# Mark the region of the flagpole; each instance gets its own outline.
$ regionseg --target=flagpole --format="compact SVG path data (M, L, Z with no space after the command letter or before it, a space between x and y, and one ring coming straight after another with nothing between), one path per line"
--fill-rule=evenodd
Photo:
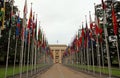
M85 54L86 56L85 51L85 47L83 48L84 50L84 62L85 68L86 66L86 59L85 58L86 58ZM86 71L86 68L85 69L84 67L85 71Z
M89 53L88 50L89 52L88 48L89 50L88 45L88 35L87 37L88 33L88 28L86 27L86 31L87 43L87 52L86 50L87 56L87 62L88 74L89 72ZM85 14L86 25L87 26L87 16Z
M24 66L25 68L26 58L26 50L27 46L25 42L25 46L24 55Z
M10 24L9 23L10 27L9 32L8 43L7 52L6 63L5 76L5 78L7 78L7 72L8 64L9 52L10 48L9 50L10 46L10 42L11 30L11 23L13 22L10 22L11 20L11 16L12 18L11 14L13 11L13 0L12 1L11 9L10 16L10 20L9 22ZM5 7L5 0L4 2L4 9ZM5 12L4 15L5 17ZM4 19L4 17L2 18ZM2 21L4 22L4 20ZM4 24L3 23L3 25L4 25Z
M89 11L89 17L90 29L90 39L91 37L90 41L91 47L90 60L90 65L93 65L93 76L95 74L94 61L94 57L93 48L93 44L92 35L93 31L92 30L93 24L91 16L91 11Z
M89 59L88 48L88 37L87 39L87 52L86 50L87 56L87 68L89 74Z
M23 62L23 56L24 44L24 27L21 29L23 29L22 34L23 32L22 36L23 35L21 43L21 53L20 56L21 54L20 59L20 78L22 78L22 74Z
M34 38L32 38L32 48L31 61L32 64L30 65L32 66L31 75L32 77L33 71L33 63L34 57L33 59L34 53L34 46L33 41L34 43ZM33 30L33 32L34 32L34 31Z
M39 46L37 44L36 53L36 73L38 73L38 53L40 56L39 51Z
M100 56L99 43L98 35L96 35L97 39L97 53L99 65L100 74L100 78L101 78L101 65Z
M118 36L116 36L117 37L116 44L117 52L118 58L119 68L120 70L120 57L118 44Z
M13 78L14 76L15 68L16 62L16 58L17 50L17 46L18 38L16 38L16 43L15 47L15 51L14 55L15 53L14 58L14 62L13 73Z
M96 34L97 40L97 53L99 64L100 76L101 78L101 60L100 55L101 57L100 52L99 48L100 48L98 36L100 36L101 32L100 31L99 23L99 19L96 14L97 14L96 11L96 7L94 2L95 12L95 17L96 15L95 19L98 20L96 22L97 26L95 27L97 27L96 32L97 30Z
M108 36L105 36L106 47L107 53L108 66L109 74L109 78L111 78L111 67L110 56L109 51L108 40L107 41ZM104 24L104 26L105 26L105 25Z
M8 62L9 53L10 41L11 31L11 27L9 31L8 43L7 54L6 65L5 74L5 78L7 78L7 74Z
M72 65L72 61L71 52L71 48L70 50L70 62Z
M30 30L28 30L28 48L27 61L27 69L26 78L28 78L29 75L28 74L29 65L30 61L29 59L30 55Z
M103 19L103 25L105 36L106 47L107 53L108 66L109 76L111 78L111 66L110 55L109 51L108 38L108 34L106 26L106 21L107 23L106 18L105 11L104 9L104 13L103 16L104 14Z
M35 53L34 64L34 71L36 75L36 61L37 51L36 53L37 47L35 45Z
M104 58L103 49L102 42L100 43L101 47L101 51L102 63L103 71L104 69Z
M4 7L3 5L4 10L3 8L4 12L2 22L2 27L0 27L0 30L2 30L6 27L4 25L5 19L5 11L6 13L5 8L6 8L5 5L6 5L5 0L3 0L4 2ZM13 1L14 0L12 0L12 1ZM12 8L13 8L13 7L12 6Z
M82 48L80 48L81 58L81 63L82 69L81 67L82 71L84 69L83 66L83 53L82 55L83 51L82 53Z
M36 30L35 35L35 41L34 39L35 43L35 53L34 56L35 54L34 61L34 71L36 75L36 62L37 56L36 58L37 54L37 17L38 15L36 13L36 27L35 32Z
M77 35L77 45L76 56L77 56L76 59L77 63L76 61L77 65L78 68L78 54L79 56L78 52L79 54L78 45L78 33Z
M2 37L1 32L2 31L0 27L0 39Z
M111 0L112 4L111 2L112 12L112 19L114 30L113 28L114 33L117 38L116 39L116 45L118 58L119 69L120 67L120 59L119 49L118 45L119 47L118 42L118 38L119 36L117 34L118 30L117 29L118 25L117 27L117 19L115 15L114 9L113 0ZM115 27L116 27L116 28L115 29ZM116 30L117 30L117 31L116 32Z
M76 65L78 68L78 53L76 51Z
M32 56L32 60L31 61L32 61L32 70L31 70L31 76L33 75L34 67L33 66L35 65L33 63L34 62L34 49L35 47L34 47L34 41L35 39L34 39L34 28L32 28L32 55L31 56ZM32 27L34 23L34 18L33 18ZM35 14L35 11L33 15ZM31 3L32 6L32 3ZM33 17L34 17L34 16Z
M95 76L95 69L94 58L94 54L93 45L93 41L91 39L91 43L92 51L92 56L93 68L93 73Z
M26 60L26 56L27 52L26 54L27 49L26 51L27 47L27 30L25 28L25 44L24 57L24 68L25 66Z
M81 50L80 52L81 48L80 46L82 46L78 44L78 55L79 62L79 66L81 66L81 60L80 56L81 58L81 52L80 54ZM79 28L78 33L78 43L79 43L80 36L80 32L81 32ZM82 71L82 68L81 69Z

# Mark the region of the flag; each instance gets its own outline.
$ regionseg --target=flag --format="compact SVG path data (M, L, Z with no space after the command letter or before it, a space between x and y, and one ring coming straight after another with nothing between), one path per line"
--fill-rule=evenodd
M31 33L32 32L28 31L28 42L30 45L30 39Z
M31 6L30 14L28 22L28 24L27 28L30 29L32 28L32 21L33 23L32 18L32 8Z
M82 24L82 33L81 34L83 38L85 34L84 29Z
M95 30L97 32L95 32L97 36L99 33L99 17L98 19L96 8L95 10Z
M39 47L42 43L42 32L40 28L39 27L38 36L38 45Z
M35 36L35 12L33 15L32 28L31 26L32 34L33 39Z
M36 37L37 33L37 16L36 14L36 18L35 27L35 38L37 41L37 35Z
M82 36L80 36L78 42L79 47L81 47L82 41Z
M103 0L101 0L102 4L103 11L104 10L106 9L106 6Z
M96 28L95 32L96 30L96 35L101 34L102 34L103 31L99 24L100 21L98 15L96 8L95 6L95 30Z
M92 31L93 25L93 24L91 16L91 12L89 12L89 16L90 24L90 28Z
M82 46L84 46L84 45L85 41L84 43L85 35L84 28L83 27L83 23L82 26L82 30L81 34L82 38Z
M80 34L82 33L78 32L78 47L82 46L81 45L81 41L82 39ZM78 31L80 31L79 29Z
M91 41L92 37L92 33L89 29L88 33L89 31L88 40L88 47L91 47Z
M5 11L5 1L4 0L0 0L1 5L0 8L0 28L2 29L6 28L4 27L4 23Z
M0 7L3 8L4 8L4 0L0 0L0 5L1 3Z
M27 23L27 17L26 17L28 12L27 5L27 0L25 0L23 12L23 27L26 28L27 26L26 21Z
M24 40L24 33L25 29L23 27L21 30L21 40Z
M23 9L24 15L27 15L28 10L27 9L27 0L25 0L24 11Z
M75 42L76 52L78 52L79 43L78 39L78 35L76 35Z
M17 27L20 28L20 18L18 13L17 23Z
M27 44L27 43L29 39L28 40L28 35L29 31L25 29L24 37L25 41L25 44Z
M44 35L43 34L42 41L42 45L43 49L46 49L46 40Z
M89 31L87 23L87 18L86 20L86 27L85 29L86 35L87 38L89 34Z
M113 28L114 33L116 36L118 31L117 20L114 9L113 4L112 5L112 16Z
M21 32L21 38L23 41L24 37L25 34L23 33L27 32L26 29L25 30L27 23L26 25L27 17L26 19L27 13L27 0L25 0L23 12L23 20ZM26 38L26 40L27 40L27 39Z
M86 26L85 31L86 33L84 39L85 39L84 44L85 49L86 48L88 44L88 41L89 31L87 23L87 18L86 20Z
M19 36L19 32L20 26L20 18L18 13L17 21L16 32L16 36Z
M106 17L106 13L104 9L103 18L103 23L104 33L107 37L108 35L107 29L108 25Z

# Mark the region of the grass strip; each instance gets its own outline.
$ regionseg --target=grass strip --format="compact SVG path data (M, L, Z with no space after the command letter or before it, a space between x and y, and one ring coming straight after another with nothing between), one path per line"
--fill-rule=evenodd
M73 64L75 65L71 64L66 64L69 66L73 66L79 69L84 69L88 70L93 71L93 66L89 66L89 69L88 66L84 65L79 65ZM111 68L112 74L112 76L115 76L120 77L120 69L118 68ZM104 74L109 74L108 68L106 67L102 68L104 67L101 67L101 72ZM96 73L97 71L99 73L100 72L100 68L97 66L94 67Z
M7 72L7 77L10 76L12 76L13 75L13 66L9 66ZM0 78L4 78L5 74L5 67L0 67ZM19 66L16 66L15 69L15 73L14 74L19 74L20 70ZM39 68L41 68L47 65L45 64L40 64L36 67ZM21 72L26 72L27 70L27 66L23 66L23 71ZM32 70L32 66L30 66L29 65L28 70Z

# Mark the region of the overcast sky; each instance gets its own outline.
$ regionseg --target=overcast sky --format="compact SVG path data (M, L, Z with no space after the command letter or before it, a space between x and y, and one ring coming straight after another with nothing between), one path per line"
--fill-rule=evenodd
M90 10L93 17L94 13L94 3L98 4L101 3L101 0L27 0L28 6L28 13L30 10L30 4L32 1L33 5L33 12L37 13L38 15L38 21L42 22L41 23L41 27L43 30L50 45L51 44L56 44L58 39L58 44L70 44L72 39L73 39L74 35L76 34L82 23L83 22L85 22L85 15L87 15L88 20L89 18L89 12ZM15 0L15 5L17 5L21 13L20 12L21 16L20 14L21 18L23 14L24 1L25 2L24 0ZM88 22L89 24L89 19ZM28 14L29 16L29 13Z

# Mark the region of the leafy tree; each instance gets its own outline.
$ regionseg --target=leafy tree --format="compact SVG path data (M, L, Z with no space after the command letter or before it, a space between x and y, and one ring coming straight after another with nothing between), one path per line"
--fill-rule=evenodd
M106 9L107 21L108 25L107 28L108 32L107 30L108 34L108 37L109 47L111 62L111 64L115 64L114 63L113 61L117 61L116 56L117 58L116 46L114 45L116 45L114 41L110 40L110 38L114 38L113 26L112 21L112 13L111 4L113 3L114 8L117 19L118 27L118 37L117 35L118 39L119 47L120 45L120 34L119 36L120 32L120 27L119 29L120 25L120 6L119 8L120 4L120 1L115 0L115 1L112 2L111 0L106 0L105 3L107 8ZM99 5L96 5L97 10L99 19L100 19L100 26L103 27L103 11L101 5L102 4L97 4ZM104 54L105 58L104 58L107 64L106 50L105 42L103 40L104 44L103 42L104 52ZM104 39L104 32L102 36L103 36Z

